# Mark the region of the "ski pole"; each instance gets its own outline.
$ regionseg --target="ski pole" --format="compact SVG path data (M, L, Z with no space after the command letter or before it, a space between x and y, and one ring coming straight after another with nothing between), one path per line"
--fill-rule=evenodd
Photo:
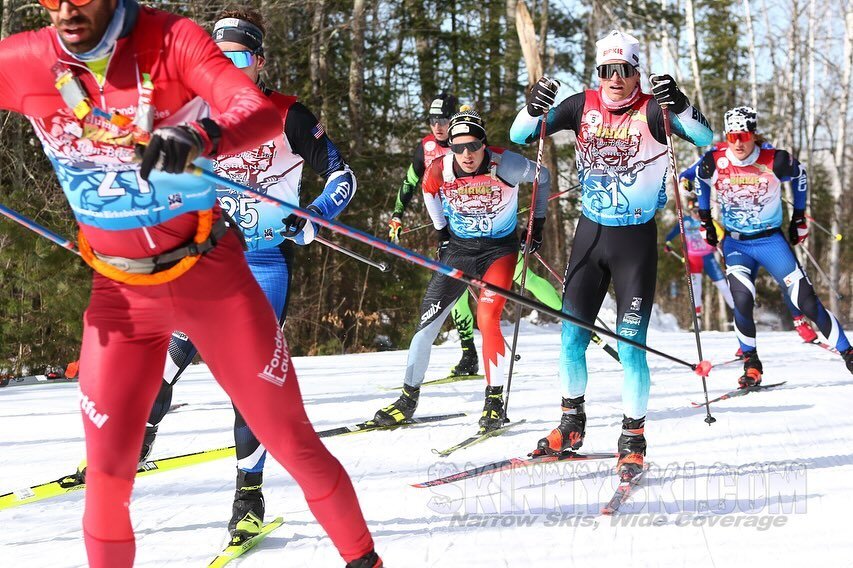
M687 259L687 245L686 232L684 224L684 215L679 187L676 179L678 171L672 137L672 130L668 105L661 106L666 138L670 170L670 176L673 181L674 193L679 230L681 235L682 256ZM683 262L691 306L691 313L698 356L701 362L703 357L698 318L696 314L696 304L694 296L690 272L688 264ZM706 378L703 374L702 383L706 404L706 416L704 420L709 426L717 420L710 414L710 405L708 395Z
M618 362L621 363L621 360L616 349L605 342L603 340L597 333L593 332L590 339ZM537 252L533 254L557 281L562 283L562 278ZM609 328L603 320L598 316L595 317L601 326L609 330Z
M547 130L546 126L547 112L544 112L539 122L540 129L535 170L531 193L531 199L526 227L524 247L522 258L522 271L519 285L520 295L524 295L526 284L526 278L529 265L530 250L531 246L537 195L543 159L545 139ZM512 381L521 317L521 305L516 303L516 318L511 345L511 357L508 372L504 397L503 421L507 421L508 404Z
M337 244L322 237L316 234L313 240L329 248L352 258L377 269L383 272L388 272L391 270L386 262L376 262L351 250Z
M0 205L0 211L3 215L25 227L39 235L72 252L79 256L79 252L73 242L51 231L43 226L7 207Z
M680 262L684 263L685 261L684 257L673 250L671 249L667 251L669 253L679 260Z
M581 184L576 184L569 188L556 193L549 196L549 201L557 198L569 192L579 188ZM431 222L401 231L401 236L432 226ZM531 208L529 207L525 207L517 212L517 215L521 215L526 212Z
M627 338L621 337L610 331L588 323L566 313L552 309L537 301L527 298L512 291L481 280L460 270L424 256L414 251L376 237L338 221L323 218L315 213L272 196L263 194L253 189L193 165L187 172L221 185L252 196L262 201L281 206L298 216L343 235L433 271L461 281L478 289L490 291L512 301L562 320L568 321L583 328L625 343L691 369L701 376L706 376L711 364L708 360L693 364L677 357Z
M817 221L810 215L804 215L811 223L831 237L837 241L841 241L843 237L842 234L838 233L834 234L828 229ZM793 207L795 206L791 201L784 197L782 199L788 204Z
M809 250L804 245L802 249L807 258L808 258L826 282L830 289L836 296L838 300L843 300L843 295L838 292L833 285L832 281L825 272L820 266L817 261Z
M474 300L475 304L479 305L478 293L472 286L468 286L469 293L470 293L473 300ZM503 338L504 343L506 348L510 350L510 345L506 338ZM520 354L514 354L514 358L517 362L521 358Z

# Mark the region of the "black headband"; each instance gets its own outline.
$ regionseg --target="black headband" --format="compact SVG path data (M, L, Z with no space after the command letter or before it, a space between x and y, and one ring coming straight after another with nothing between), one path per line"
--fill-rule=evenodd
M250 22L236 18L225 18L216 22L212 35L213 39L216 43L223 42L231 42L238 43L247 47L254 53L258 55L263 55L263 32L255 25Z

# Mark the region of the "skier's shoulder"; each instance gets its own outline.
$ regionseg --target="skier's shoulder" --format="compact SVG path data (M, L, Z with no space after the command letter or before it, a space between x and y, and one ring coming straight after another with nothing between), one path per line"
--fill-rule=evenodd
M295 113L306 113L312 116L309 110L305 106L298 102L298 97L281 93L277 91L269 90L265 90L265 93L284 119L291 110Z
M432 161L430 165L427 167L422 180L422 189L426 192L436 192L443 182L444 178L444 157L440 157Z

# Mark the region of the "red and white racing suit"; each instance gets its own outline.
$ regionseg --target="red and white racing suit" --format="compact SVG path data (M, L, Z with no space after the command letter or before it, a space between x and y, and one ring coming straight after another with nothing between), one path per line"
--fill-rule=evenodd
M84 535L91 567L131 567L136 547L128 507L146 420L162 378L162 365L172 330L182 329L192 338L213 373L261 441L301 486L311 509L347 562L372 551L373 544L348 475L317 437L305 413L288 348L269 303L248 269L238 238L231 232L184 274L167 283L143 286L128 285L94 274L90 304L85 314L80 371L80 385L88 464ZM69 196L78 221L100 215L101 221L79 224L92 247L98 253L135 259L149 257L180 247L192 239L198 222L191 194L171 193L161 223L153 212L160 185L128 182L138 170L132 162L133 148L128 138L110 137L110 130L89 117L78 120L59 94L51 68L60 61L78 77L92 101L102 109L133 118L137 108L141 74L149 75L154 88L155 126L195 120L193 99L205 100L216 112L221 132L220 153L238 153L278 136L281 126L280 114L250 80L227 60L204 31L188 19L143 6L138 12L135 24L116 44L101 88L86 67L63 51L53 27L14 35L0 42L0 107L29 117ZM119 218L137 226L120 230L110 223ZM209 206L217 219L221 213L213 198ZM125 210L113 206L127 196Z

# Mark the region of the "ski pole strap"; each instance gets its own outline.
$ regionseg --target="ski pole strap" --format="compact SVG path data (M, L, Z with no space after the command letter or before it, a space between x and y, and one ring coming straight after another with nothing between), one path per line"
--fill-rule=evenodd
M156 285L170 282L184 274L194 266L203 255L212 250L229 229L221 215L214 224L212 220L213 210L198 211L198 224L196 234L193 241L173 250L157 256L134 259L104 255L95 252L86 239L82 229L78 234L78 244L81 257L96 272L112 280L129 285Z

